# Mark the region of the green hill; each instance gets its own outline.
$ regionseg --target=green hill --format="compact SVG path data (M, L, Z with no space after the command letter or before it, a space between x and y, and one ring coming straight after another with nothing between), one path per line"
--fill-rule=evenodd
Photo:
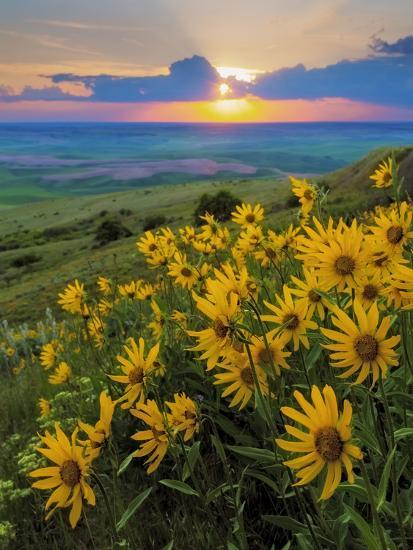
M201 181L186 184L158 186L110 194L54 199L1 211L0 228L0 319L5 318L11 321L22 321L41 318L46 307L54 307L57 294L67 282L77 277L87 281L104 274L120 281L143 275L147 269L135 252L134 242L145 226L147 217L163 216L166 224L173 228L192 223L195 206L202 193L215 193L223 188L229 190L243 201L260 202L265 207L268 222L279 230L296 216L297 210L292 203L289 181L271 178L261 178L256 180ZM380 161L390 154L389 150L380 148L353 165L316 179L322 185L329 189L329 203L331 211L338 216L363 210L379 200L386 201L386 194L372 189L369 176ZM96 239L98 228L106 220L115 220L132 235L101 246ZM413 148L400 148L396 152L401 174L405 177L407 190L413 192Z

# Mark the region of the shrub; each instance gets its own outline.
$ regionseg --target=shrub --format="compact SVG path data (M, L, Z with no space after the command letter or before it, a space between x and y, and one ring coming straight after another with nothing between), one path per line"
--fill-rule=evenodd
M42 259L41 258L41 257L34 254L29 253L18 257L12 260L10 265L13 267L20 268L37 262Z
M199 203L194 212L194 221L195 225L201 225L203 221L199 218L207 213L212 214L219 221L226 221L230 219L232 213L237 205L241 204L242 201L236 197L230 192L226 190L222 190L214 195L204 194L200 197Z
M143 231L147 231L155 229L165 224L166 220L165 216L161 215L150 215L152 216L147 216L143 221Z
M132 235L131 231L122 224L119 220L114 219L110 219L104 221L97 227L95 239L99 244L99 245L103 245Z

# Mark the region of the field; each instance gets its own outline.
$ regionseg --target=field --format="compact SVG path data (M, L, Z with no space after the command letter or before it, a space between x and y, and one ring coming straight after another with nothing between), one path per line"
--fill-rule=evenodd
M33 203L11 208L10 188L2 187L7 204L0 216L0 348L2 384L0 388L0 548L110 548L182 550L189 548L240 550L269 548L406 550L413 546L412 471L413 298L412 239L413 148L377 149L358 162L308 181L271 176L201 180L92 195L38 197L33 187ZM232 194L210 202L213 211L196 220L193 213L203 194L215 195L222 190ZM370 177L386 158L394 165L381 171L375 189ZM29 179L20 189L31 189Z

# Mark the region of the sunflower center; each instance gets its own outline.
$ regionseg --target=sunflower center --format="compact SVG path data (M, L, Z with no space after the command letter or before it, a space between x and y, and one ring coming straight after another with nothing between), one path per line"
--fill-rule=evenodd
M60 468L60 475L63 481L68 487L72 488L77 485L80 481L81 476L81 472L78 465L74 460L68 460L64 462Z
M185 419L190 420L194 420L196 418L196 414L191 411L187 410L184 413L184 415Z
M364 288L362 294L363 298L367 299L368 300L373 300L377 298L378 294L379 294L378 289L375 285L371 284L367 284Z
M360 358L364 361L373 361L376 357L378 353L378 342L373 336L369 335L365 335L358 338L354 343L354 347Z
M272 349L263 348L259 350L258 354L258 358L260 363L269 364L271 364L274 359L274 353Z
M246 367L242 369L240 374L242 381L251 386L252 385L254 384L254 379L252 371L250 367Z
M248 223L253 223L255 220L255 215L252 213L248 213L245 218Z
M308 297L311 302L316 303L320 301L321 300L321 296L315 290L311 289L308 294Z
M317 451L324 460L328 462L332 462L337 460L340 458L343 448L343 444L340 438L338 431L333 427L327 427L325 428L321 428L315 435L315 446Z
M297 329L300 323L299 317L295 314L290 313L286 315L283 320L283 324L287 325L287 329L293 330Z
M129 381L131 385L140 384L143 382L144 376L144 372L142 368L143 367L135 367L130 371L128 375Z
M389 259L387 255L380 255L382 256L378 256L374 261L374 264L378 267L380 267L384 265L388 260Z
M387 184L388 183L391 181L392 177L391 173L389 172L385 172L382 177L383 182Z
M155 243L151 243L148 248L150 252L155 252L153 251L157 250L157 245Z
M387 231L386 235L388 240L391 244L397 244L402 240L403 236L403 228L399 226L391 226Z
M313 192L311 190L307 189L304 193L303 196L308 200L312 200L313 198Z
M192 274L191 270L187 267L183 267L181 271L181 274L182 276L187 278L191 276Z
M355 268L355 263L354 259L348 256L344 255L337 258L334 265L337 273L342 276L350 275L354 270Z
M216 319L213 328L215 333L218 338L225 338L228 332L229 328L229 327L224 324L220 319Z

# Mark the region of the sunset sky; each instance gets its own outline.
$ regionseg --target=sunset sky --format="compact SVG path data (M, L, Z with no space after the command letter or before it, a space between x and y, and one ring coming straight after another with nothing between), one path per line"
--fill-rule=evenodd
M331 120L413 120L413 1L404 0L220 0L60 0L15 0L0 2L0 121L216 121L253 122Z

